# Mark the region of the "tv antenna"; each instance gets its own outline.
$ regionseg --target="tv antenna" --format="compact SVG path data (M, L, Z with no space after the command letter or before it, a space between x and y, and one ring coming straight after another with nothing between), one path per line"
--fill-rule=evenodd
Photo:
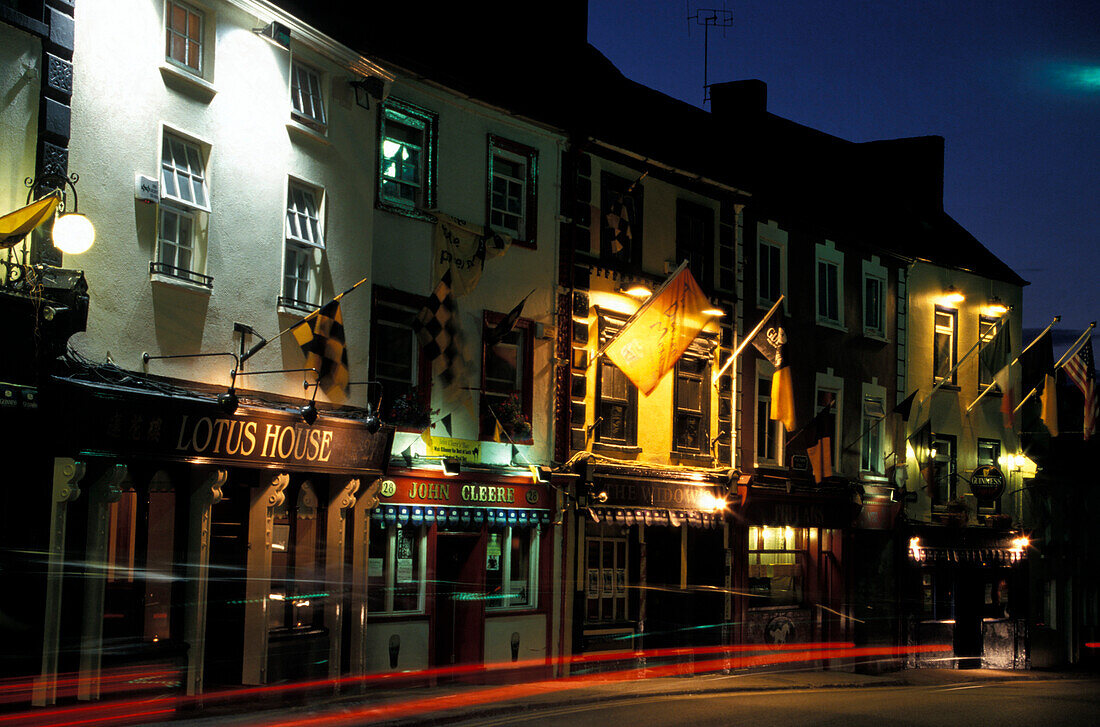
M688 16L689 25L694 20L695 24L704 26L704 104L710 101L707 73L709 50L709 32L712 27L723 29L723 37L725 37L725 29L733 25L732 11L724 9L702 8L697 8L694 14Z

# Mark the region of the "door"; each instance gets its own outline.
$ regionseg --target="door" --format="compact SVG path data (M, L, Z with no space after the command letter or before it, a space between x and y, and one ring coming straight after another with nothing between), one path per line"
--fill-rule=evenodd
M440 533L436 540L436 563L434 607L434 664L445 668L452 665L481 663L483 657L483 645L486 547L484 535L477 533Z
M958 668L980 668L983 650L982 635L982 609L985 580L982 573L967 569L959 569L956 573L955 596L955 622L953 643L955 655L958 659Z

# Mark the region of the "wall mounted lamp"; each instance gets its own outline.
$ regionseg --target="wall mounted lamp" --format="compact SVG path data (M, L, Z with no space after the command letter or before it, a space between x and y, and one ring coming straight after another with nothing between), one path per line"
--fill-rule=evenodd
M632 282L620 286L618 290L622 293L640 300L650 297L653 291L649 285L641 282Z
M276 46L289 51L291 32L288 27L277 21L272 21L262 28L254 28L253 32Z
M353 79L348 82L354 92L356 104L362 108L366 109L370 108L370 98L372 97L379 101L382 98L384 86L382 79L374 77L367 77Z
M442 458L441 463L445 475L450 476L456 476L460 474L462 469L461 462L458 458Z
M1006 304L997 296L992 296L983 310L984 315L992 317L999 317L1010 311L1012 307Z
M949 285L940 298L939 301L942 305L951 306L956 306L965 301L965 296L952 285Z

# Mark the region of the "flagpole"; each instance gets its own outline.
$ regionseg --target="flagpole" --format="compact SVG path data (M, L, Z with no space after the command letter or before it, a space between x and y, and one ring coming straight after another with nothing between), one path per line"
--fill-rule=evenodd
M720 369L712 378L712 384L717 382L731 364L740 354L762 328L774 313L784 299L785 295L781 294L773 306L757 325L753 329L741 342L724 365Z
M272 340L276 340L300 325L308 321L319 313L322 308L318 308L296 322L281 331L270 340L266 339L262 340L251 348L240 357L240 365L254 355ZM334 297L331 302L338 301L343 297L354 290L367 281L370 277L365 277L346 290Z
M657 290L653 292L645 303L639 307L637 311L621 326L620 331L625 330L632 322L643 314L648 308L659 296L672 280L674 280L688 265L688 261L684 260L680 265L664 282ZM589 364L589 367L605 354L606 348L615 340L614 336L612 339L601 345L597 352Z
M1019 362L1025 352L1031 348L1044 335L1053 328L1054 325L1061 320L1061 316L1059 315L1054 317L1051 323L1030 343L1019 354L1008 366L1010 367ZM966 409L965 414L969 414L974 407L997 383L991 382Z
M922 398L919 403L922 407L923 402L930 400L933 395L937 391L950 381L953 375L959 368L976 350L980 348L982 341L978 340L971 348L932 389L926 397ZM992 333L990 340L999 332L1001 326L1005 325L1008 321L1008 317L1006 313L1000 320L996 328Z
M1079 337L1053 367L1055 372L1062 367L1071 356L1077 353L1083 345L1085 339L1098 324L1094 321L1090 325ZM1038 389L1038 384L1028 393L1014 409L1014 413L1018 411L1023 405Z

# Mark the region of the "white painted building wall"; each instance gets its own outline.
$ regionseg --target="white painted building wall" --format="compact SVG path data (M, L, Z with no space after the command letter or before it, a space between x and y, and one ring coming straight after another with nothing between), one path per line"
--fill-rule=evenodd
M319 266L320 304L371 273L374 179L375 111L357 107L349 81L370 74L386 79L384 71L263 1L239 0L190 3L205 16L203 77L165 61L165 0L85 0L77 5L72 133L69 169L78 173L81 209L97 227L97 243L87 254L66 258L66 266L83 268L89 282L91 301L87 331L71 341L87 358L100 363L109 355L122 368L143 371L142 352L154 355L240 351L233 323L244 322L269 339L303 315L276 309L282 285L288 180L292 177L323 189L322 223L327 247ZM135 174L159 179L162 135L167 131L199 143L208 155L206 166L210 206L205 274L214 277L212 290L168 278L151 276L149 262L156 259L157 207L135 200ZM328 124L323 135L291 120L290 73L292 60L304 60L320 72ZM342 301L352 380L367 378L369 288ZM232 359L212 357L151 362L144 370L152 374L228 386ZM302 367L303 356L291 336L283 336L247 363L252 370ZM241 378L238 387L299 397L303 392L301 373ZM291 28L290 51L277 47L252 31L276 19ZM363 405L367 392L353 390L350 404Z

